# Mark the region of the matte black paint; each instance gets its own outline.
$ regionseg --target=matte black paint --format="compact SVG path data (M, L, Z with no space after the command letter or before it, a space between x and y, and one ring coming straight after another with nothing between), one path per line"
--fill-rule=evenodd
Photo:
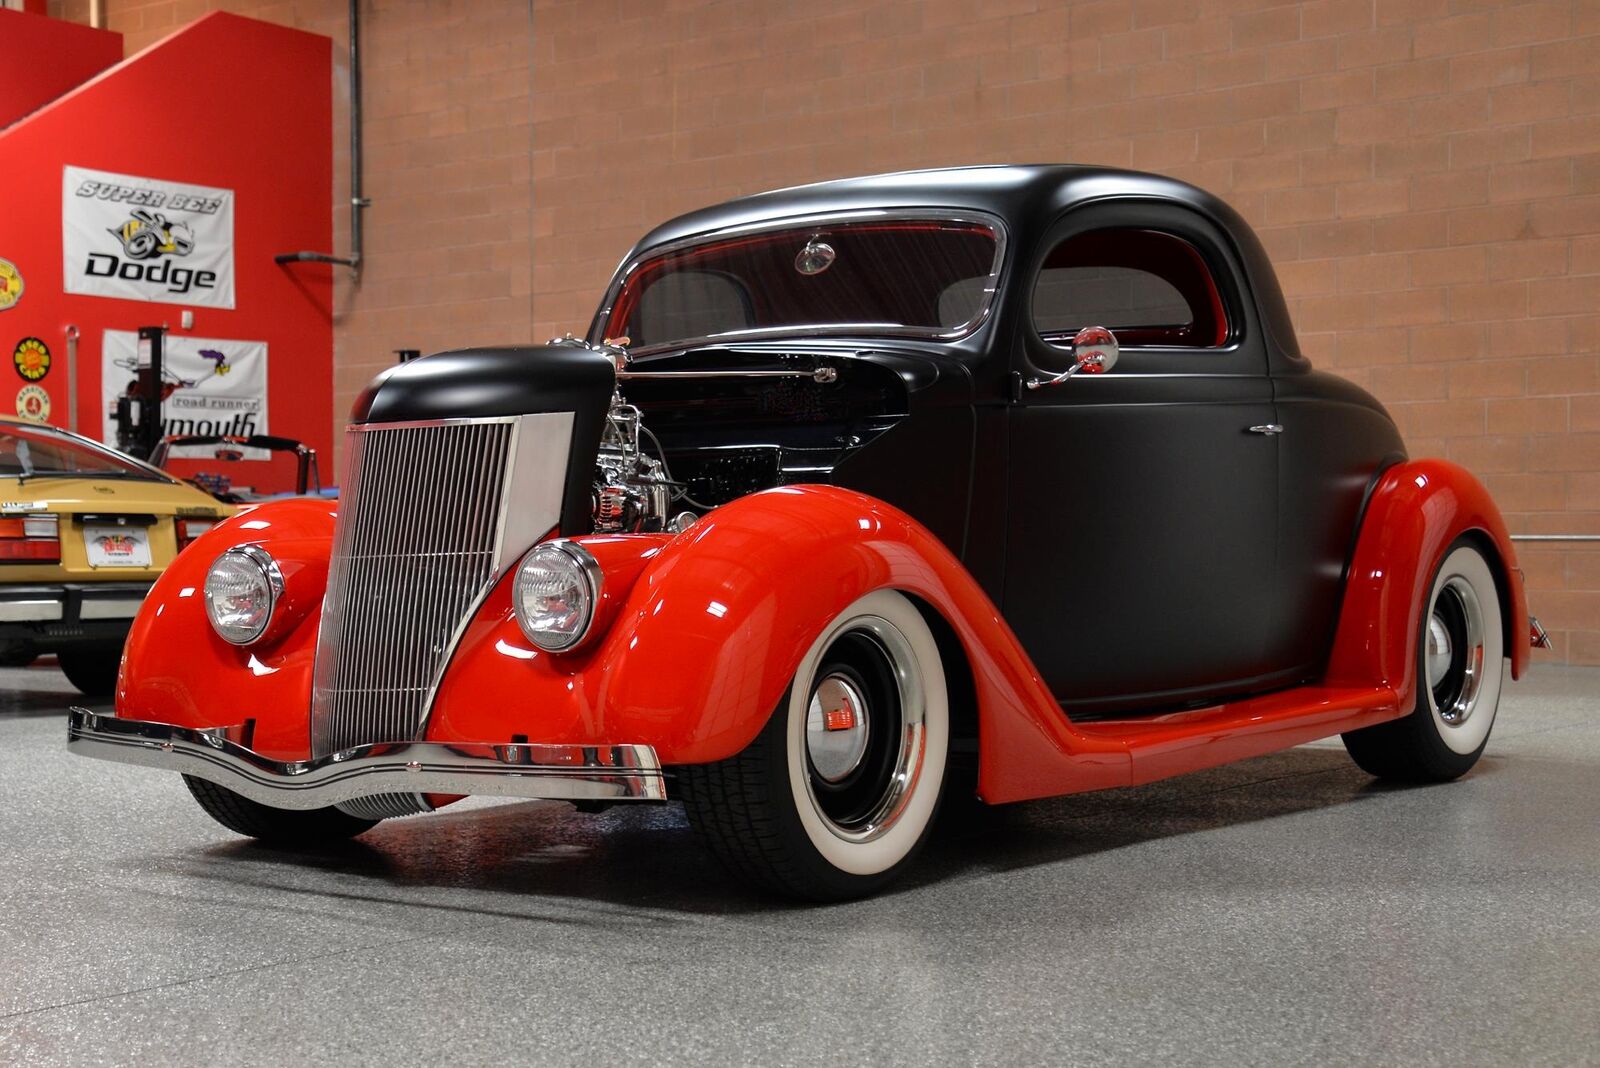
M1394 424L1375 400L1354 386L1312 369L1299 351L1281 290L1260 242L1233 209L1200 189L1156 175L1077 166L1001 166L904 173L824 183L735 200L674 219L646 235L627 257L590 328L595 343L625 268L660 244L806 215L882 209L958 209L991 213L1007 231L1006 255L991 315L970 336L944 344L865 336L714 345L642 359L635 369L836 367L837 383L743 379L623 382L623 395L640 407L679 477L730 496L761 487L756 482L832 482L874 494L912 513L957 553L997 604L1064 706L1075 716L1129 715L1289 685L1319 675L1329 651L1343 580L1366 492L1377 472L1405 454ZM1168 230L1195 243L1217 274L1233 334L1223 350L1125 349L1114 372L1033 392L1020 388L1027 377L1064 366L1065 355L1037 337L1028 308L1036 266L1055 243L1073 231L1110 226ZM383 420L580 410L562 529L583 527L596 440L611 383L607 357L560 347L442 354L392 370L357 401L356 419ZM1251 434L1249 426L1282 424L1279 436Z
M643 412L644 424L660 438L673 477L693 483L691 460L695 453L776 450L780 458L778 484L825 481L874 495L915 515L958 556L964 549L974 419L970 378L964 365L934 350L826 343L716 347L640 361L634 369L652 371L731 368L754 370L836 368L839 380L825 384L805 380L738 379L624 380L621 394Z
M1338 606L1362 511L1377 473L1406 457L1405 447L1392 420L1373 397L1352 384L1322 371L1274 378L1276 418L1286 429L1278 439L1280 528L1277 568L1280 583L1290 595L1274 625L1288 645L1280 655L1318 665L1331 647Z

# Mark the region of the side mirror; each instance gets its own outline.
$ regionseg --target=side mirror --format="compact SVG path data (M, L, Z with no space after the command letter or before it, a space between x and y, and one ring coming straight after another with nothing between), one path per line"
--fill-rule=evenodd
M1111 330L1100 326L1090 326L1082 329L1074 335L1071 345L1074 365L1060 374L1047 378L1034 378L1027 381L1026 387L1031 390L1058 384L1077 374L1102 374L1108 372L1116 365L1119 355L1119 346Z

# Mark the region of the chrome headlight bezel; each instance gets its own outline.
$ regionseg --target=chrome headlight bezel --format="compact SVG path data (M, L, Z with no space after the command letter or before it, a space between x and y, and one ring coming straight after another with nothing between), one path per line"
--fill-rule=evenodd
M270 627L284 592L284 578L278 563L266 549L254 543L232 547L217 556L207 570L201 592L207 617L215 633L224 640L235 646L247 646L260 640ZM217 568L224 560L240 561L259 572L267 598L267 607L258 626L248 631L225 629L217 617L211 592L211 580Z
M603 587L603 573L597 561L582 545L566 540L559 539L541 543L525 554L518 564L513 575L512 598L513 614L525 638L540 650L553 654L574 652L582 648L595 632L594 624ZM572 587L582 598L576 624L569 633L535 629L524 604L522 588L524 576L529 566L535 564L568 570Z

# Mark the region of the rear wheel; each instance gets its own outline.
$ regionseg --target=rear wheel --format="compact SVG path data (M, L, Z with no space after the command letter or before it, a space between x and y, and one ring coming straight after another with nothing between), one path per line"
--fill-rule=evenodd
M372 828L379 821L354 817L334 807L310 810L286 810L267 806L207 780L185 775L184 780L191 793L208 815L225 827L238 833L270 844L286 846L311 846L324 845L354 837Z
M788 690L759 736L741 754L716 764L683 767L689 820L728 869L757 886L789 896L822 901L848 899L873 892L900 874L923 844L936 811L944 779L948 748L949 716L944 672L934 637L917 608L901 593L879 590L855 602L826 626L801 662Z
M1421 620L1417 665L1418 689L1416 706L1408 717L1342 735L1348 751L1360 768L1381 778L1421 782L1450 780L1461 776L1477 762L1488 741L1503 684L1505 642L1498 593L1492 571L1481 552L1470 542L1458 541L1446 554L1434 578Z
M121 645L113 645L73 647L58 651L57 656L62 671L66 678L87 697L96 698L109 697L115 692L121 655Z

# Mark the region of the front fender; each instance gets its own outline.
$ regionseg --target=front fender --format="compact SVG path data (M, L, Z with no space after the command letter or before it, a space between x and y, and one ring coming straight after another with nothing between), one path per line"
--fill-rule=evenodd
M325 586L336 512L336 502L297 498L257 505L223 521L181 552L156 581L134 621L124 651L115 705L119 717L163 722L191 728L230 727L253 721L251 748L276 759L303 759L309 752L308 713L320 607ZM262 645L240 648L221 639L210 625L203 601L204 578L212 562L227 548L246 543L260 543L270 551L284 573L286 590L278 612L289 614L289 625Z
M619 565L633 568L633 577L608 631L587 652L553 657L530 646L512 617L509 579L500 583L465 636L439 690L427 733L428 741L514 739L570 743L621 739L652 745L666 764L703 763L731 757L750 743L772 713L809 645L836 614L866 592L889 587L907 593L944 618L958 637L973 669L984 769L1003 764L1012 780L1046 755L1068 758L1092 784L1126 782L1127 756L1121 745L1075 736L997 610L950 552L915 520L880 500L832 486L794 486L764 491L721 506L678 537L648 535L581 539L606 569L608 588Z
M1423 604L1436 568L1450 546L1461 536L1478 537L1500 582L1508 649L1514 678L1520 678L1530 659L1529 626L1523 580L1504 521L1485 488L1467 470L1446 461L1429 459L1401 463L1384 471L1370 498L1349 570L1327 676L1329 686L1392 686L1401 709L1409 711L1415 705L1420 624Z

